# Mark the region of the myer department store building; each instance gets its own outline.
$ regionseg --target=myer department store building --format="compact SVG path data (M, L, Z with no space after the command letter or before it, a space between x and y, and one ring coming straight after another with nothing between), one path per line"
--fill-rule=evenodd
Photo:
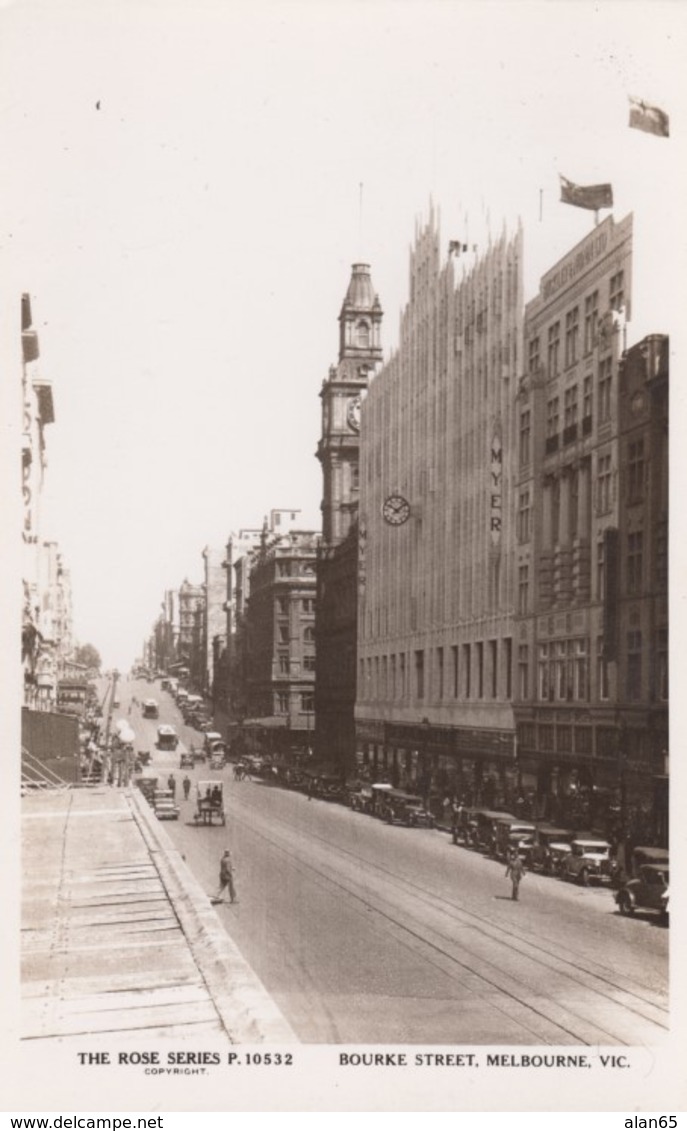
M362 774L379 775L437 797L448 791L489 804L515 790L513 696L513 416L518 373L522 371L522 233L498 239L479 257L470 251L440 267L439 232L431 217L411 252L410 299L402 318L399 350L372 381L363 409L361 432L358 659L356 710L356 757Z

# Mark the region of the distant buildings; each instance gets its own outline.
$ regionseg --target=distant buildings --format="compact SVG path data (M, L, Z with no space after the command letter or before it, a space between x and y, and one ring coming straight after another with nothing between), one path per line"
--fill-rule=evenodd
M261 546L253 555L250 573L250 593L244 622L243 645L245 652L245 699L248 716L242 724L258 741L283 754L306 754L312 746L314 730L316 564L319 534L313 531L297 531L271 536L265 531Z

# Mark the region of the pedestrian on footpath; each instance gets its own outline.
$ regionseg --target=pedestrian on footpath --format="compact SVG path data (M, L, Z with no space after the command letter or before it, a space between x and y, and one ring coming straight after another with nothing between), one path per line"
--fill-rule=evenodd
M191 786L191 781L187 774L183 780L182 784L184 793L185 800L188 800L189 795Z
M230 903L236 902L236 895L233 876L233 864L230 851L227 848L220 860L219 882L219 886L217 894L215 898L216 902L224 902L223 896L226 889L229 891Z
M509 857L506 872L506 877L510 876L512 885L512 900L518 901L519 897L519 886L525 872L523 863L517 851L513 850Z

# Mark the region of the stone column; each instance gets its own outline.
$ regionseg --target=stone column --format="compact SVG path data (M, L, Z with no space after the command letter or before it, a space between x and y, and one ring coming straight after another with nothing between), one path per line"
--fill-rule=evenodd
M560 493L559 516L557 538L557 544L560 546L568 546L570 541L570 492L571 485L569 472L564 472L560 478Z

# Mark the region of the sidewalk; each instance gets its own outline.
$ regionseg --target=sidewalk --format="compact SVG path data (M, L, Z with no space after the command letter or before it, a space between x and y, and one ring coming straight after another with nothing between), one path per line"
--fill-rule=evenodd
M163 1038L211 1038L214 1043L296 1043L297 1038L220 923L207 898L138 790L103 788L41 792L22 798L22 1038L42 1042L116 1036L119 1041Z

